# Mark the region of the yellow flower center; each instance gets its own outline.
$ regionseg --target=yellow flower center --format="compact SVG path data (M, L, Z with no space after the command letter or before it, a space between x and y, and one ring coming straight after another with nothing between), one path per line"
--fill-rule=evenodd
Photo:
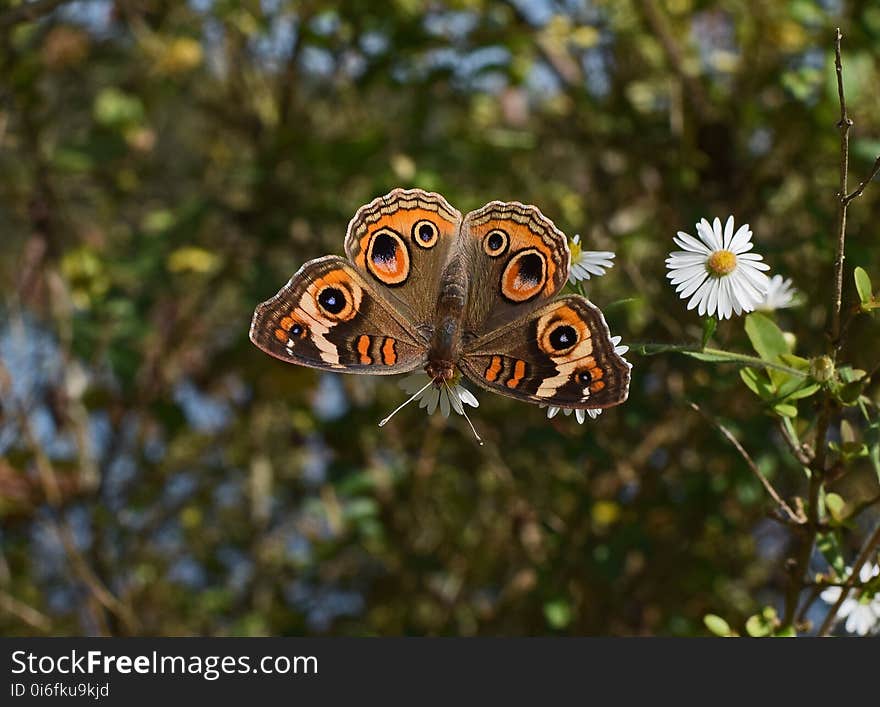
M576 243L572 240L569 240L569 246L571 257L571 262L573 263L578 260L581 254L582 247L580 243Z
M722 277L728 275L735 270L737 262L735 254L727 250L719 250L712 253L706 261L706 268L711 275L718 277Z

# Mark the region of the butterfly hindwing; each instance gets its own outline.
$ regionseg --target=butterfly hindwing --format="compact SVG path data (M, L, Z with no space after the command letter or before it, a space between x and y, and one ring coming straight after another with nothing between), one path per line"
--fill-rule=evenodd
M343 259L336 256L327 256L306 263L276 295L256 308L250 330L250 339L263 351L282 360L310 367L345 372L388 374L407 372L424 365L427 353L427 343L415 328Z
M476 384L491 391L514 398L566 408L585 409L606 408L623 402L627 398L631 366L615 351L608 328L600 310L583 297L565 296L522 318L478 338L465 347L460 362L463 372Z
M362 276L382 291L399 312L419 326L430 325L433 321L440 280L451 249L459 232L462 215L440 195L418 189L396 189L386 195L378 198L358 210L348 227L345 243L345 252Z

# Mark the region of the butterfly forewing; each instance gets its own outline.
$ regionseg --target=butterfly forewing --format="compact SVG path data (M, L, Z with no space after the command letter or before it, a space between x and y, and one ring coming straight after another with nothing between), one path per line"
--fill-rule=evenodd
M460 247L466 252L472 278L464 323L465 330L479 335L501 327L535 309L558 293L567 281L570 255L565 235L534 206L513 202L494 201L467 215L462 223Z
M432 324L443 269L460 229L461 214L440 195L418 189L396 189L386 195L376 199L359 210L349 225L345 241L345 252L364 278L375 285L400 313L420 327Z

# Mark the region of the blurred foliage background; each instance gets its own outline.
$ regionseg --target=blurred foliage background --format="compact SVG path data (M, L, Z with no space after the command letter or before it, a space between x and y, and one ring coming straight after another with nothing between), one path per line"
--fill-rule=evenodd
M676 356L629 357L634 366L630 401L585 424L482 392L474 421L487 444L478 448L464 423L407 408L381 431L376 423L404 398L394 380L327 375L273 361L246 337L252 311L308 259L341 251L345 225L359 206L399 185L437 190L464 212L495 198L534 202L570 236L579 232L590 249L616 251L616 267L588 288L623 343L698 341L700 325L666 283L663 262L677 230L691 231L698 218L731 214L753 226L758 252L802 291L805 303L777 320L817 354L831 295L839 153L832 30L843 27L855 179L866 173L880 149L880 6L873 0L508 0L352 2L262 0L38 0L2 3L0 29L0 632L5 634L346 635L706 634L701 617L709 611L739 622L765 604L780 606L792 533L768 517L770 503L739 455L687 402L695 401L728 424L783 494L797 492L804 480L761 404L741 383L735 369ZM868 189L850 213L848 260L876 272L879 189ZM854 365L871 370L880 350L877 327L857 319L846 355ZM844 481L853 502L877 496L877 479L867 463ZM727 349L748 350L740 322L726 322L715 336Z

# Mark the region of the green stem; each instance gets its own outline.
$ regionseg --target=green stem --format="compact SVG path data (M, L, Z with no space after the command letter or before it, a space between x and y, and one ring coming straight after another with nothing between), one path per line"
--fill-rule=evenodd
M764 360L757 357L711 348L702 348L698 346L688 345L635 343L629 345L632 352L647 356L665 353L701 353L723 357L727 360L721 362L737 363L748 367L759 368L768 368L781 371L798 378L808 378L807 372L781 364Z

